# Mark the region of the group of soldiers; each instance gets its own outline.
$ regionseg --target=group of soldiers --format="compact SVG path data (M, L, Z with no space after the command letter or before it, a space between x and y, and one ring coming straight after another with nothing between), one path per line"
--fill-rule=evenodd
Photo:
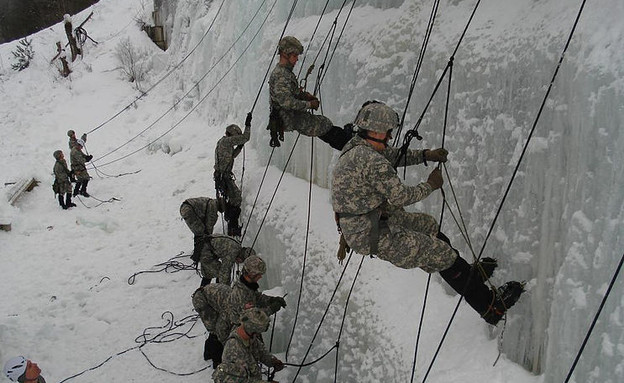
M91 197L87 191L87 186L90 180L90 176L86 168L86 163L90 161L93 156L82 152L88 135L84 134L80 138L76 138L74 130L69 130L67 133L69 140L68 144L70 152L71 169L67 164L63 151L59 150L54 151L53 156L55 160L53 171L55 178L53 186L53 190L58 197L59 204L64 211L77 205L72 202L72 183L76 183L73 189L73 197L80 195L87 197Z
M336 127L328 117L309 113L319 108L319 99L300 87L293 70L304 47L295 37L287 36L280 40L278 48L279 60L269 79L270 97L270 116L268 129L271 135L270 146L279 147L285 132L294 130L307 136L316 136L341 153L332 175L332 205L343 245L362 255L372 255L405 269L420 268L428 273L438 272L453 289L463 296L470 306L489 324L496 325L517 301L524 290L523 283L511 281L498 288L489 288L486 283L497 265L496 259L486 258L471 265L462 258L431 215L418 212L407 212L404 207L422 200L443 186L443 180L440 166L436 167L424 182L414 186L404 184L397 174L393 164L404 166L447 162L448 152L444 148L402 151L389 145L393 130L399 127L399 115L387 104L372 100L363 104L350 128ZM269 316L287 305L283 298L267 296L258 292L258 281L266 271L266 263L250 248L243 247L235 237L241 235L238 220L242 198L232 172L233 161L250 137L251 115L248 114L243 133L237 125L227 126L225 136L217 143L215 163L216 198L201 197L185 200L179 211L195 237L192 259L201 264L202 285L193 295L193 304L209 332L204 349L204 358L213 360L215 383L261 382L259 362L280 371L285 364L265 350L260 334L268 329ZM221 211L228 222L228 236L211 233ZM232 265L243 263L239 278L230 289ZM213 277L219 282L211 285Z

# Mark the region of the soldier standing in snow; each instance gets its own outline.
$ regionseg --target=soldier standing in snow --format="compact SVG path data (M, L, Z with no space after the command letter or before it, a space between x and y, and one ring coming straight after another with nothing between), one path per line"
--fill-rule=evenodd
M449 239L439 231L438 223L432 216L422 213L407 213L403 207L420 201L442 186L443 181L440 169L435 169L426 181L415 186L403 185L392 164L399 156L399 150L387 146L392 130L400 125L396 111L382 103L374 101L365 103L358 113L354 123L359 132L344 148L333 173L332 203L344 240L355 251L363 255L375 254L381 259L388 261L401 268L409 269L418 267L429 273L438 272L453 289L464 296L467 302L490 324L498 323L506 311L516 302L523 290L522 284L518 282L508 282L497 292L488 288L481 277L475 275L470 266L450 244ZM448 152L444 149L426 150L409 150L406 154L405 165L413 165L428 162L446 162Z
M77 140L75 133L75 131L70 129L67 133L69 139L68 145L69 147L70 152L76 144ZM84 132L81 138L85 145L86 144L87 138L87 134L85 133Z
M207 239L213 232L214 227L218 219L218 213L224 211L224 202L219 198L215 199L207 197L188 198L180 205L180 215L194 235L194 247L191 259L195 262L199 262L202 251Z
M311 109L315 110L319 109L319 101L316 97L300 88L293 70L303 49L299 40L292 36L286 36L280 40L278 48L279 56L279 61L272 72L269 80L270 96L270 119L268 128L271 132L271 146L280 146L279 141L283 141L283 132L295 130L306 136L317 136L333 148L339 150L351 139L352 135L340 127L334 126L331 120L324 116L311 114L306 110Z
M210 283L211 279L217 278L217 282L230 285L231 281L231 273L234 263L238 264L242 262L251 255L255 255L255 251L247 247L242 247L239 241L229 236L223 235L210 235L205 239L206 243L202 249L199 262L201 266L202 280L201 287Z
M240 317L240 325L228 336L223 353L223 361L213 373L214 383L253 383L262 382L262 373L258 363L275 368L275 371L281 371L284 367L283 362L267 351L260 334L268 330L270 320L266 313L256 308L249 308L244 311Z
M71 150L70 156L71 162L71 169L77 181L73 193L74 198L79 194L85 197L91 197L87 192L87 185L90 179L89 175L86 168L86 162L90 162L93 157L92 155L86 155L82 152L85 142L81 139L77 139L76 142Z
M13 382L28 383L45 383L45 379L40 374L41 370L36 363L21 356L10 358L5 364L3 370L4 374Z
M215 158L214 173L215 187L219 196L223 197L226 202L225 212L224 217L228 224L228 235L241 236L241 228L238 222L241 210L242 196L241 191L236 184L233 172L234 159L239 155L242 150L245 143L249 141L250 137L251 113L246 117L244 133L239 126L234 124L227 126L225 134L217 143L215 150Z
M72 201L72 188L71 184L73 176L68 168L63 152L61 150L57 150L52 154L56 161L53 168L55 179L53 189L58 196L58 200L61 207L66 210L68 208L77 206Z

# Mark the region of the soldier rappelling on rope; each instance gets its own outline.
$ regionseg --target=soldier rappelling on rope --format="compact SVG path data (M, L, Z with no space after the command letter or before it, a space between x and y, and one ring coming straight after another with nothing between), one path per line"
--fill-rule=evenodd
M249 141L250 137L250 129L252 117L251 112L246 117L244 133L238 125L233 124L226 127L225 136L220 139L216 144L215 153L214 178L216 191L218 196L224 199L225 203L225 208L224 217L228 225L227 231L228 235L237 236L241 236L241 227L239 224L239 217L241 212L242 194L240 189L235 182L236 180L233 172L234 160L241 152L245 143Z
M295 75L293 69L303 51L303 47L299 40L292 36L286 36L280 40L278 48L279 61L272 72L269 80L270 96L270 115L268 129L271 134L270 146L279 147L284 138L284 132L295 130L304 135L318 137L335 149L340 150L352 137L351 133L334 125L330 119L324 116L311 114L308 110L317 110L320 105L318 98L306 91L300 88Z
M87 191L87 186L90 179L91 178L86 168L86 162L90 162L93 157L92 155L88 155L82 152L83 147L85 146L85 142L81 139L77 139L71 150L70 156L71 162L71 169L76 179L76 184L74 188L73 195L75 197L80 194L85 197L90 197L90 195ZM70 148L72 144L70 136Z
M374 255L404 269L420 268L429 273L438 272L453 289L464 296L469 305L487 322L495 325L501 320L508 309L515 304L523 290L523 284L515 281L507 282L499 289L489 289L484 282L488 275L481 276L462 258L446 236L439 231L439 226L435 218L427 214L405 212L404 207L422 200L441 187L443 183L440 168L433 170L426 181L414 186L403 184L392 165L399 155L401 150L387 146L393 130L399 126L399 117L393 109L382 103L374 101L365 103L358 113L354 123L358 133L344 148L333 172L332 203L340 231L347 245L356 252L363 255ZM405 166L431 162L446 162L448 153L444 148L430 150L408 150L400 164ZM491 275L492 267L485 273Z

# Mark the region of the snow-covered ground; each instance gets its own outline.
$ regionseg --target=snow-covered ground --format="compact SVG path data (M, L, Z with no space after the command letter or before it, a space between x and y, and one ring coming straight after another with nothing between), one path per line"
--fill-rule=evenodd
M134 341L148 328L167 324L162 314L169 310L177 321L193 314L190 297L200 280L193 272L142 274L129 286L129 276L192 249L192 236L178 215L184 198L215 195L212 177L214 146L229 122L242 124L253 103L291 2L278 2L257 39L251 39L274 2L234 0L225 2L177 1L165 18L172 31L168 52L161 52L138 27L135 19L149 20L151 5L139 0L104 0L74 17L75 26L94 11L85 28L99 44L86 43L84 57L73 62L70 78L62 78L51 61L57 40L66 41L62 23L31 36L36 56L28 69L16 73L9 68L16 42L0 45L0 174L3 184L33 176L42 183L13 207L0 197L0 221L12 223L12 232L0 232L2 310L0 314L0 362L20 353L38 362L48 382L59 382L140 344ZM563 90L555 93L544 120L555 132L538 134L529 170L524 170L508 216L502 218L489 253L503 254L496 282L511 278L528 280L531 290L518 305L507 327L502 356L497 362L500 328L494 332L463 303L427 381L537 383L563 380L603 292L623 244L621 125L622 119L622 29L623 4L614 0L602 10L588 9L578 31L582 44L571 47L570 61L589 65L562 68ZM553 2L511 1L484 2L458 59L453 133L448 138L461 199L466 205L469 227L481 242L517 156L578 8ZM326 112L337 123L348 123L363 100L377 97L401 108L431 5L420 1L362 2L354 11L323 92ZM340 345L339 382L409 381L415 340L427 277L421 270L400 270L380 260L365 258L351 299ZM274 350L283 357L294 319L304 251L308 193L309 137L302 137L254 246L270 266L262 286L287 294L288 307L277 315ZM302 307L288 361L294 363L302 359L342 269L335 259L337 237L326 184L336 154L315 139L315 179ZM51 192L53 151L61 148L68 158L66 131L90 132L86 147L96 160L88 190L94 198L76 200L77 207L63 212ZM607 307L608 320L599 325L588 360L606 362L579 366L586 381L619 382L624 376L623 298ZM135 348L69 382L210 381L212 368L184 377L157 370ZM251 142L236 167L246 197L242 218L246 223L268 160L267 91L265 87L254 113ZM474 4L464 1L444 1L420 88L432 88ZM418 354L416 381L422 381L457 299L433 276ZM205 334L199 322L189 333L197 337L144 345L141 349L157 367L183 374L207 367L201 356ZM314 360L336 343L346 298L361 257L354 255L308 360ZM115 47L128 38L148 72L141 88L147 89L190 53L188 60L140 101L133 102L140 93L119 72ZM270 166L244 241L251 245L281 173L281 168ZM301 4L287 32L308 41L324 2ZM302 370L298 382L332 381L335 355L333 351L324 361ZM320 33L326 33L342 1L332 1ZM290 134L273 161L283 164L295 134ZM438 214L440 199L436 196L417 208ZM274 378L281 382L291 380L296 369L289 367ZM427 174L422 169L408 172L408 182L416 182ZM422 145L437 146L439 134L430 133ZM439 104L428 121L433 124L443 111ZM429 92L416 94L413 104L422 104ZM129 108L104 126L94 129L130 104ZM414 107L407 120L415 121L419 112ZM521 365L544 374L532 375ZM248 31L243 30L259 8ZM571 190L559 199L560 189Z

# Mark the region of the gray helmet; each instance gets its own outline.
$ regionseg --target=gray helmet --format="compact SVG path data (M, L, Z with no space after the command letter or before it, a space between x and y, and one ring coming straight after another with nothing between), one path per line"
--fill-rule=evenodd
M392 108L380 102L374 101L365 103L364 105L360 110L354 122L359 128L371 131L384 133L399 126L399 116Z
M239 252L239 256L238 257L244 261L245 260L251 256L255 256L256 254L255 250L252 248L246 247L242 247Z
M245 259L243 266L243 272L246 272L248 274L266 274L266 264L261 258L256 255L252 255Z
M60 160L60 158L63 152L60 150L56 150L55 152L54 150L53 156L56 160Z
M279 42L278 46L280 54L303 54L303 47L300 41L296 38L292 36L284 36Z
M4 374L13 382L17 382L19 378L23 376L26 370L27 364L27 360L22 356L18 356L10 359L5 363L3 370Z
M75 135L75 131L73 130L68 130L67 132L67 136L70 137L74 136Z
M234 124L232 124L226 127L226 133L233 136L234 135L241 135L242 133L242 132L239 126Z
M270 320L267 314L263 311L255 307L253 307L244 310L241 315L240 321L246 333L249 334L257 333L259 334L268 330Z

